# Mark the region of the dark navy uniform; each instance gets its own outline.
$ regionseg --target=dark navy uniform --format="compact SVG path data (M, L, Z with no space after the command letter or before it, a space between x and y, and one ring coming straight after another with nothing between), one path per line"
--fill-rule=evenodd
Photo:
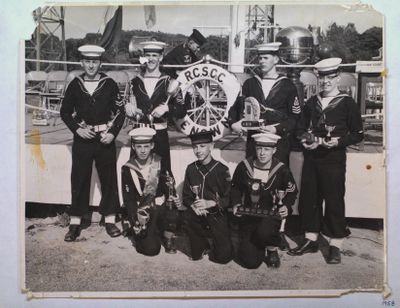
M265 256L265 248L268 246L279 246L281 240L279 232L281 220L270 217L260 217L242 216L237 219L239 226L239 247L237 255L238 262L243 266L247 268L258 268L264 260ZM297 195L297 189L292 175L289 169L281 162L273 156L267 179L262 180L259 204L261 209L266 210L270 210L273 206L273 195L277 189L286 191L286 195L282 200L284 204L289 210L294 203ZM231 198L231 205L241 204L250 207L251 203L250 194L251 190L250 185L254 175L255 168L253 158L250 157L239 163L235 171L232 179Z
M198 161L191 163L186 170L183 189L183 203L188 209L184 214L184 223L190 242L192 259L199 259L204 251L208 249L207 232L208 230L213 241L213 247L211 247L210 260L219 263L228 263L232 258L232 246L230 236L229 228L225 211L229 204L229 199L231 180L228 168L220 162L213 159L207 165L203 165ZM205 216L198 216L191 207L196 197L191 188L196 185L200 185L200 190L198 198L208 200L213 200L218 204L213 208L208 208L209 213Z
M177 46L173 49L165 56L163 60L163 64L174 65L186 65L194 63L198 61L199 61L199 59L194 52L189 49L186 44L187 43L184 43ZM165 70L172 78L176 79L177 77L177 71L180 71L184 69L177 68L177 69L173 68L169 68Z
M150 124L149 116L156 107L166 102L168 97L167 93L170 77L166 75L161 75L155 87L153 94L149 97L144 84L144 76L139 75L130 81L131 92L136 97L137 108L141 109L145 116L139 120L140 123ZM167 125L167 119L168 115L166 112L161 118L153 118L153 123L156 130L156 134L153 139L155 146L154 151L165 160L166 167L170 170L170 149Z
M234 104L229 111L229 120L231 125L242 118L244 107L244 99L248 97L254 97L261 105L275 110L276 114L268 111L263 113L261 108L261 113L260 118L265 120L267 125L279 123L276 127L277 131L276 133L282 137L277 144L277 150L274 156L287 165L289 164L289 141L288 136L293 133L300 115L301 109L297 94L297 90L291 81L287 77L279 76L270 91L267 98L264 95L262 84L262 78L255 74L253 77L246 80L243 85L242 90L242 95L238 97ZM246 157L255 156L254 140L251 137L256 131L249 131L247 134L246 153Z
M309 129L318 137L325 137L327 133L324 125L335 126L334 130L331 134L332 138L339 137L338 146L329 149L320 145L315 150L304 150L304 162L302 174L302 185L299 203L299 210L304 231L311 232L320 232L331 238L343 238L351 234L346 225L344 199L345 193L346 147L359 142L363 140L363 127L359 108L351 97L345 94L340 94L331 100L326 108L322 110L321 99L319 95L311 97L306 103L304 109L302 131ZM322 204L325 200L325 216L322 215Z
M150 219L146 231L138 234L134 234L136 250L142 254L150 256L158 255L160 251L163 231L175 231L176 227L170 225L171 220L165 219L172 214L177 215L177 210L168 210L165 205L166 196L168 195L167 176L172 176L171 172L165 165L165 161L161 159L159 155L152 153L149 159L151 161L150 166L154 173L145 178L142 168L138 165L135 159L131 158L122 168L121 177L122 181L122 191L124 204L127 209L128 218L132 227L137 220L137 211L140 206L148 204L153 204L149 211ZM146 185L152 185L154 190L146 189ZM146 194L146 190L151 193ZM176 218L174 223L178 223Z
M74 139L72 147L72 171L71 175L72 197L72 201L70 211L70 216L77 216L81 217L88 212L92 169L93 160L95 162L101 185L102 198L100 204L100 213L105 216L115 214L118 210L120 205L118 194L116 167L116 153L115 140L124 122L124 109L121 101L119 97L119 90L117 85L113 80L100 72L100 79L97 87L91 96L84 86L84 75L75 78L69 85L65 93L60 112L61 117L70 130L74 133ZM119 114L109 132L115 136L114 140L109 144L104 144L100 142L100 134L93 139L83 139L76 132L81 122L84 121L86 125L97 126L106 124L116 115L119 110ZM72 115L76 112L76 116Z

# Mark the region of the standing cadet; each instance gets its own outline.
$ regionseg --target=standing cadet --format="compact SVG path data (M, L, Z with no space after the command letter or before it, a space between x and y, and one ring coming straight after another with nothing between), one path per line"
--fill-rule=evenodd
M177 46L166 55L163 62L164 64L175 65L186 65L194 63L199 60L197 54L201 46L203 46L207 41L205 37L195 28L192 33L189 37L186 42ZM177 78L177 71L179 71L179 67L178 69L172 69L168 70L171 77L175 79Z
M69 230L65 237L65 241L74 241L80 234L81 217L88 213L93 160L95 162L100 181L102 197L100 204L99 211L105 218L105 227L108 234L112 237L120 236L121 232L115 225L115 216L120 207L118 193L116 167L116 153L115 140L123 124L125 115L122 101L119 96L119 90L117 84L103 73L98 72L101 65L101 56L105 50L101 47L93 45L85 45L78 49L82 56L81 63L85 73L72 80L67 89L62 104L60 113L63 120L74 135L74 139L72 147L72 170L71 177L72 199L70 211L71 220Z
M338 70L342 60L338 58L330 58L318 62L315 66L318 72L318 76L322 92L307 101L304 110L304 119L302 128L305 133L302 138L302 143L305 149L302 182L299 205L302 227L305 232L305 240L298 246L287 253L291 255L300 255L318 251L317 237L320 232L329 239L329 254L327 262L331 264L341 263L340 249L344 238L350 234L346 223L344 198L345 194L346 148L363 140L363 130L362 121L358 107L353 99L346 94L340 92L338 88L339 79ZM322 203L325 202L325 212L323 216Z
M165 248L167 253L176 253L172 236L178 222L178 217L177 208L182 207L174 189L174 180L170 171L165 165L165 160L161 160L160 156L152 152L154 146L153 137L157 132L149 127L143 126L133 129L129 134L131 137L132 147L134 154L126 164L122 168L122 189L124 204L127 209L129 222L133 230L137 252L145 255L152 256L159 254L163 235L165 236ZM172 218L173 214L175 219L167 219Z
M184 213L184 225L190 240L191 254L191 260L195 261L200 260L210 249L209 258L211 261L223 264L228 263L232 258L233 253L228 223L225 210L229 204L229 196L231 181L229 170L226 166L212 157L211 152L213 148L212 132L201 132L190 136L194 153L198 160L188 165L185 175L183 190L183 205L188 208ZM209 235L213 242L211 250L207 239Z
M237 255L237 259L240 264L246 268L254 269L259 267L264 260L268 267L277 268L281 265L277 249L280 244L281 240L279 232L281 223L280 218L269 216L260 217L246 216L241 216L236 212L240 206L250 208L254 206L260 211L271 210L273 206L279 204L277 195L279 190L283 192L282 197L282 206L280 206L277 213L282 219L288 215L289 209L296 201L297 189L289 168L273 156L276 150L276 144L280 137L271 133L260 133L254 135L256 155L255 158L247 158L238 164L235 171L232 179L231 200L234 215L239 216L238 222L239 228L239 247ZM267 250L267 255L265 258L265 250Z
M289 135L294 132L295 126L301 111L296 88L290 80L285 76L277 74L276 66L279 61L278 51L281 43L279 42L256 45L258 55L259 69L260 73L255 75L244 82L242 89L242 93L231 108L229 112L229 120L231 124L231 128L236 132L243 132L242 122L244 109L244 100L253 98L258 102L260 110L260 119L265 120L264 126L259 129L258 132L271 132L282 137L278 142L275 155L279 160L287 165L289 164ZM258 130L247 131L246 157L255 156L254 141L251 136Z
M170 170L170 147L167 126L167 122L169 107L167 103L167 92L170 80L170 77L160 72L160 63L163 58L163 53L166 43L156 41L142 42L144 55L144 71L130 82L131 101L125 105L126 114L137 122L154 125L157 133L154 138L155 147L153 151L162 157L166 162L166 167Z

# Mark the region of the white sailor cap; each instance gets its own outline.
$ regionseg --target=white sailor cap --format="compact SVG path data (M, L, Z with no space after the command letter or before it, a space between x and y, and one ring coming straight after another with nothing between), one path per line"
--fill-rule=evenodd
M276 144L281 137L278 135L272 133L266 132L262 133L260 133L252 135L256 145L258 145L270 147L274 147L277 145Z
M102 54L105 52L105 49L99 46L95 45L83 45L78 48L78 50L81 54L82 59L83 58L90 59L101 59Z
M315 64L315 68L320 76L328 75L333 74L338 72L339 66L341 64L342 60L341 58L329 58L322 60Z
M148 126L140 126L129 131L129 136L130 134L132 143L147 143L152 142L153 138L156 133L155 129L152 128Z
M257 50L257 52L259 55L264 54L277 54L279 50L279 48L282 43L280 42L270 42L272 43L267 43L256 45L255 47Z
M164 49L167 45L166 43L158 41L147 41L139 43L143 46L143 49L144 53L149 52L154 52L162 54L164 50Z

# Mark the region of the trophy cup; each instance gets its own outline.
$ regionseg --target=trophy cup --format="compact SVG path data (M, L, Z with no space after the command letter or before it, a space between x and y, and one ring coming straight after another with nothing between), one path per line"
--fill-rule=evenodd
M194 186L190 186L191 190L195 195L195 201L198 201L200 199L199 196L201 188L201 185L192 185Z
M330 142L332 138L331 135L331 134L335 128L337 126L330 126L325 124L325 129L327 132L327 133L324 139L326 142Z
M170 175L168 171L166 171L166 185L168 188L168 196L166 200L166 204L168 209L171 210L173 209L174 201L173 199L175 182L174 178L171 176Z
M260 105L256 98L252 97L247 97L244 102L244 117L242 123L241 121L241 126L246 130L257 130L261 126L265 123L264 122L260 117L261 112L260 107Z
M276 190L275 195L276 198L278 198L278 202L277 205L274 201L274 204L270 212L271 217L272 216L276 216L280 218L280 216L278 210L282 205L283 207L283 200L287 193L285 190Z

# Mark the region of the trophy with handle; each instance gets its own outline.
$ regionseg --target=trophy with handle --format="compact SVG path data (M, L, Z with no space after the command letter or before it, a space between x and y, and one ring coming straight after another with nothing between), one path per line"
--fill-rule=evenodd
M279 212L279 208L283 206L283 200L285 197L287 193L286 190L276 190L275 192L275 196L278 200L277 205L274 201L274 204L270 212L270 215L276 217L280 218Z
M191 185L190 187L192 192L195 194L195 201L198 201L200 199L199 196L201 188L201 185Z
M332 139L332 138L331 134L336 127L337 126L333 126L325 124L325 129L327 132L327 133L324 139L326 142L330 142Z
M166 171L166 185L168 188L166 203L168 209L171 210L172 210L174 206L174 202L173 198L175 187L175 182L174 178L170 175L168 171Z

